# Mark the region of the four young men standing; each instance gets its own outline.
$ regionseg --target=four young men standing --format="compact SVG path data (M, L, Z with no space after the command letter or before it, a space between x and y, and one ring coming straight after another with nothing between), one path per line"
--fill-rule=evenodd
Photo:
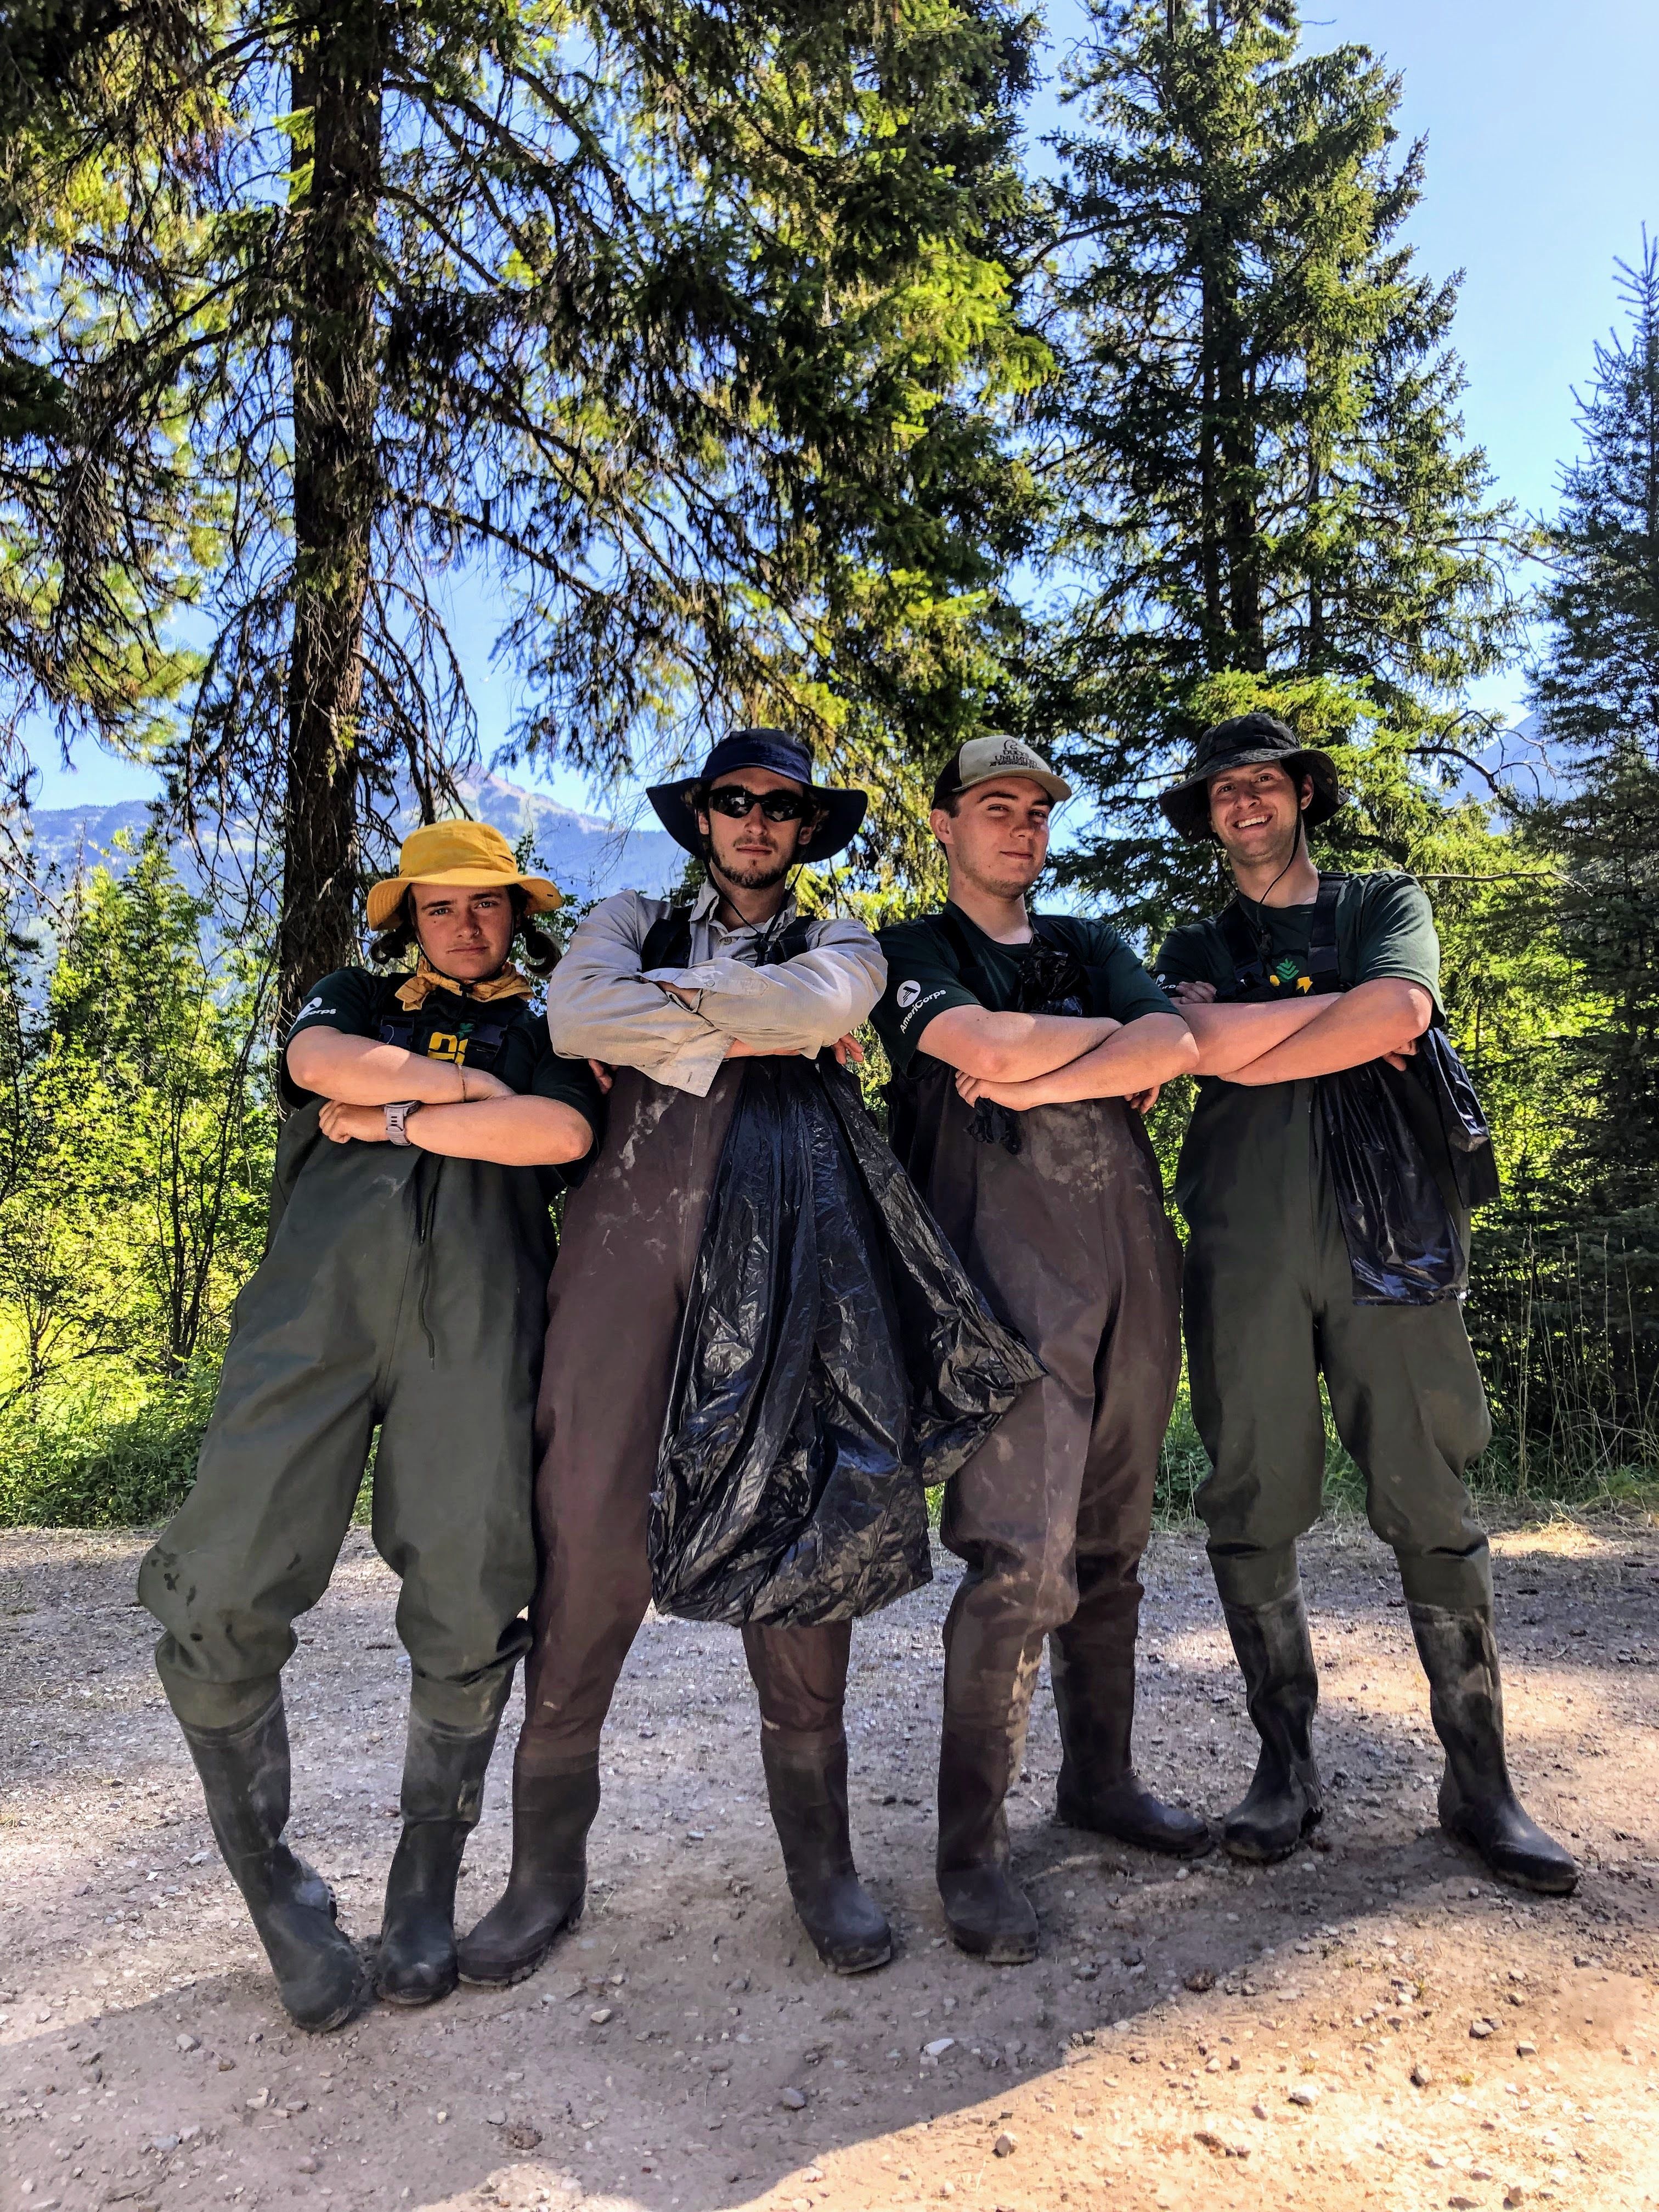
M337 1103L297 1118L283 1139L318 1206L291 1210L240 1311L197 1491L145 1565L143 1598L168 1629L157 1656L207 1788L216 1831L276 1966L292 2015L324 2028L348 2016L362 1993L325 1887L281 1843L287 1776L276 1673L293 1646L289 1621L316 1601L380 1418L375 1537L405 1583L398 1623L416 1662L404 1840L389 1893L378 1984L384 1996L420 2002L453 1985L454 1877L522 1633L512 1617L527 1589L528 1398L539 1366L535 1485L540 1572L506 1893L459 1948L467 1979L501 1985L532 1972L578 1914L611 1692L651 1596L646 1528L685 1300L744 1058L857 1052L850 1032L872 1014L893 1067L893 1146L995 1317L1024 1338L1046 1369L947 1488L942 1534L966 1567L945 1625L937 1880L951 1935L993 1962L1030 1958L1036 1917L1011 1869L1005 1797L1016 1776L1046 1638L1064 1754L1060 1820L1177 1856L1209 1848L1206 1823L1139 1780L1131 1756L1139 1583L1158 1455L1179 1376L1182 1261L1141 1117L1159 1085L1185 1073L1201 1078L1176 1200L1189 1228L1184 1316L1193 1410L1214 1470L1198 1498L1261 1741L1256 1776L1222 1839L1237 1855L1273 1859L1321 1815L1311 1740L1316 1680L1295 1540L1316 1517L1322 1497L1322 1372L1340 1432L1366 1474L1372 1526L1395 1550L1447 1763L1440 1817L1504 1878L1534 1890L1564 1892L1577 1869L1526 1815L1508 1784L1486 1540L1472 1518L1462 1472L1486 1440L1480 1381L1456 1306L1357 1304L1315 1111L1315 1082L1382 1059L1403 1067L1437 1012L1437 946L1421 890L1403 877L1319 877L1303 830L1335 809L1335 769L1265 715L1223 725L1203 739L1164 811L1182 836L1215 837L1232 865L1238 895L1215 920L1175 931L1153 978L1102 922L1030 913L1054 807L1070 790L1038 753L1003 737L965 744L939 777L931 823L949 871L944 910L883 932L800 915L790 872L854 835L863 793L819 790L804 747L785 732L740 730L713 750L701 775L652 793L672 831L705 865L707 888L689 908L628 892L596 907L580 926L548 991L546 1068L510 1062L520 983L505 963L512 931L550 888L521 878L495 833L456 824L416 833L379 906L403 917L421 960L401 989L354 972L319 985L287 1047L286 1079ZM744 1630L758 1693L764 1774L795 1905L827 1965L843 1973L891 1954L887 1923L855 1871L848 1830L845 1625ZM349 1165L360 1142L424 1148L466 1161L574 1162L609 1118L567 1213L544 1347L525 1340L523 1282L489 1352L444 1279L446 1239L459 1250L506 1206L521 1211L512 1176L470 1167L453 1194L447 1181ZM469 1344L471 1425L449 1455L447 1482L426 1470L404 1419ZM469 1605L434 1539L486 1533L491 1608ZM357 1273L342 1274L337 1237L295 1241L344 1202L363 1213ZM450 902L501 911L449 929L417 841L449 856ZM515 1429L483 1455L501 1496L479 1522L479 1419ZM326 1177L318 1136L345 1147Z

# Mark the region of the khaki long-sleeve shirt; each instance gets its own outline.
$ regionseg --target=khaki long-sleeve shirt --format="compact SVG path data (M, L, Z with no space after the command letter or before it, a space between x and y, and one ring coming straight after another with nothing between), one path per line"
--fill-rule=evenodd
M820 917L811 921L809 950L789 960L758 967L754 963L769 931L781 931L796 913L791 898L772 924L726 930L714 916L719 896L708 885L690 909L691 964L681 969L641 969L645 939L671 902L629 890L604 901L581 921L548 987L547 1017L551 1042L560 1054L634 1066L655 1082L705 1097L733 1038L760 1048L813 1055L866 1020L885 985L885 961L872 934L857 921Z

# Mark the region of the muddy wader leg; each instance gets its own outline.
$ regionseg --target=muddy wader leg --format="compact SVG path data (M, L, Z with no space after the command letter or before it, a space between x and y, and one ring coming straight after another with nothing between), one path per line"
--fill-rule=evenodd
M1438 1801L1439 1820L1445 1832L1475 1851L1496 1876L1516 1887L1545 1895L1568 1895L1576 1887L1580 1869L1569 1852L1528 1815L1513 1792L1506 1762L1498 1659L1489 1607L1457 1611L1408 1601L1408 1612L1419 1657L1429 1681L1432 1718L1447 1757Z
M1307 1237L1289 1241L1282 1221L1263 1216L1258 1242L1218 1249L1195 1231L1186 1253L1183 1313L1194 1417L1212 1466L1194 1501L1207 1529L1209 1558L1261 1746L1247 1796L1223 1820L1223 1844L1231 1855L1255 1863L1271 1863L1286 1856L1322 1816L1322 1800L1310 1736L1319 1688L1296 1558L1296 1541L1317 1519L1322 1502L1325 1432L1320 1400L1316 1281L1320 1262Z
M497 1731L453 1732L411 1711L401 1793L404 1826L389 1874L374 1977L376 1992L384 2001L403 2006L425 2005L450 1993L458 1980L454 1914L455 1895L465 1842L481 1814L484 1779Z
M612 1694L651 1598L647 1546L649 1502L684 1306L695 1267L714 1176L742 1077L741 1066L720 1072L705 1099L666 1091L628 1067L617 1070L605 1146L583 1184L568 1200L560 1255L552 1273L536 1426L539 1454L534 1507L544 1559L532 1608L534 1643L526 1669L526 1718L514 1760L513 1864L506 1893L459 1946L462 1980L500 1987L532 1974L581 1911L586 1880L586 1838L599 1806L599 1745Z
M1223 1820L1223 1844L1233 1856L1266 1864L1283 1859L1322 1818L1322 1795L1312 1748L1311 1732L1318 1692L1317 1677L1299 1580L1290 1592L1265 1604L1249 1606L1224 1603L1224 1613L1247 1689L1247 1708L1261 1743L1258 1761L1247 1796Z
M200 1777L216 1842L246 1902L273 1970L284 2008L296 2026L311 2033L336 2030L353 2017L370 1998L369 1983L354 1946L337 1924L334 1899L327 1884L282 1841L289 1810L289 1751L280 1687L254 1718L236 1727L207 1729L183 1723L184 1735Z
M860 1974L888 1963L893 1950L891 1928L859 1879L851 1847L848 1793L848 1748L842 1717L852 1625L839 1623L814 1627L780 1628L757 1624L742 1631L745 1656L761 1705L763 1763L769 1805L796 1911L824 1964L839 1975Z
M1158 1799L1134 1771L1132 1747L1139 1618L1143 1591L1138 1571L1148 1540L1159 1452L1180 1374L1179 1251L1149 1164L1133 1146L1119 1175L1121 1198L1108 1227L1115 1306L1096 1363L1096 1408L1077 1519L1077 1611L1049 1636L1050 1670L1063 1753L1056 1791L1056 1818L1063 1823L1162 1854L1194 1858L1212 1848L1209 1827L1202 1817Z

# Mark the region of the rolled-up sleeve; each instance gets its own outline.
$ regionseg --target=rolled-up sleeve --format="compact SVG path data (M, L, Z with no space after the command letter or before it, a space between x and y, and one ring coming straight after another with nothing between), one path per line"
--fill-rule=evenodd
M630 890L605 900L581 920L547 988L547 1022L553 1050L566 1056L632 1066L656 1082L700 1097L706 1096L725 1058L731 1035L645 979L641 969L641 950L653 915L640 895Z
M732 960L712 960L686 969L652 970L649 980L689 999L699 1016L723 1034L763 1049L814 1055L866 1020L885 986L886 962L872 935L856 921L831 920L817 924L811 949L788 960L757 968Z

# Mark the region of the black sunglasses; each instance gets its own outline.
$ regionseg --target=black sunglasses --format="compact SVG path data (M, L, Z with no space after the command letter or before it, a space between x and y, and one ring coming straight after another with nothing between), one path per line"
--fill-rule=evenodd
M707 810L736 820L744 818L752 808L759 806L766 821L775 824L816 818L817 807L807 795L780 792L759 794L740 787L724 787L705 793L701 805Z

